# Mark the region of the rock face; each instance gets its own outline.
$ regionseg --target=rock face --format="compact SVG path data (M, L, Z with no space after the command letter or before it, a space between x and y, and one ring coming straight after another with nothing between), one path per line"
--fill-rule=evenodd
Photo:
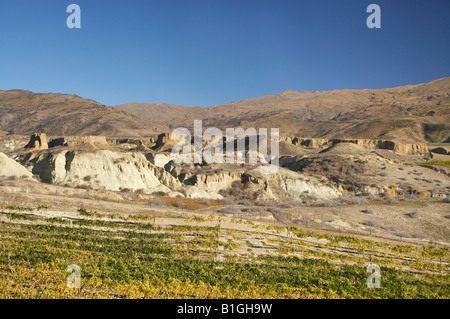
M386 149L394 151L399 153L406 154L426 154L430 152L427 145L423 143L405 144L399 143L392 141L387 140L367 139L330 139L312 138L308 138L304 139L296 137L286 137L279 140L292 143L293 145L306 147L309 148L316 148L326 146L330 146L341 143L351 143L362 146L372 149Z
M241 179L244 170L234 168L230 169L218 170L214 172L210 169L203 169L193 164L175 165L172 162L165 167L169 170L167 171L182 185L184 192L185 190L186 197L193 198L199 198L220 199L224 198L218 193L222 190L229 188L233 182Z
M305 139L301 141L300 140L300 145L307 147L316 148L326 144L330 142L329 141L328 139L321 139L312 138L308 139Z
M261 164L242 163L240 164L200 162L196 164L174 163L171 152L159 152L154 149L168 149L178 142L171 140L171 134L161 134L155 142L155 148L149 149L150 140L127 140L108 143L105 137L65 137L53 139L48 150L24 152L22 148L16 157L44 182L54 184L113 191L138 191L145 194L162 193L171 196L194 198L221 199L225 196L255 200L275 200L281 202L287 200L326 200L339 198L349 190L340 186L349 179L362 185L356 177L360 173L358 165L367 163L372 149L384 149L406 154L428 153L428 147L424 144L401 144L386 140L356 139L319 139L283 138L282 142L294 150L288 150L295 155L281 156L279 171L273 174L261 174ZM44 147L45 135L34 134L29 143L35 150ZM387 151L378 151L395 157L400 156ZM27 175L28 171L22 171L21 175ZM222 146L224 141L219 141L217 145ZM127 147L119 147L122 142ZM311 169L303 170L311 165ZM366 192L372 193L377 189ZM295 149L301 150L298 154ZM254 151L245 151L249 154Z
M182 184L185 191L186 197L197 198L211 198L218 199L222 198L222 191L227 190L239 197L245 196L260 200L281 200L320 199L328 200L342 196L342 192L334 186L323 185L317 178L309 176L307 179L302 174L283 168L279 168L278 172L274 174L261 174L259 166L243 168L239 168L230 166L219 169L220 165L214 165L210 168L197 168L193 165L188 165L180 166L169 164L168 168L170 173Z
M159 151L164 151L174 147L182 138L175 140L172 139L172 133L163 133L161 134L160 134L155 142L154 150Z
M11 177L9 176L17 177L32 178L33 176L27 169L12 159L11 159L4 154L0 152L0 176L6 176Z
M24 147L27 148L39 150L44 149L48 149L48 145L46 135L45 133L33 133L35 134L31 135L29 143Z
M108 145L107 141L105 136L72 136L70 137L66 137L56 138L52 139L49 143L50 148L58 146L75 147L85 145L95 146L99 146L104 147Z
M158 168L148 162L142 154L134 153L117 153L106 150L92 152L64 151L54 153L49 153L41 155L33 159L34 162L33 173L38 174L43 182L62 185L68 184L72 186L88 186L94 189L100 189L116 191L127 190L134 191L141 190L145 193L160 192L164 192L168 194L175 194L169 188L161 183L157 176L163 177L161 172L158 172Z
M299 179L295 179L284 176L280 176L279 180L281 188L288 193L290 198L296 200L307 198L321 199L324 200L339 198L342 194L338 189L318 183L307 182L303 180Z
M281 140L279 141L284 141L292 144L297 146L301 146L311 148L316 148L324 145L329 144L330 140L329 139L315 138L310 138L290 137L284 137L279 139Z
M153 164L158 167L159 167L163 168L168 162L172 160L171 155L170 153L158 153L156 154L152 153L148 153L147 155L146 153L146 158Z
M9 136L8 135L0 137L0 152L8 152L17 150L22 149L29 143L29 139L24 136Z

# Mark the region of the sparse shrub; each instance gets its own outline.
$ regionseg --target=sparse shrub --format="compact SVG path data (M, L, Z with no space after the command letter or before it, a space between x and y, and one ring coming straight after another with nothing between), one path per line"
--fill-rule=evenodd
M167 194L165 192L161 191L156 191L158 192L153 192L152 195L155 196L166 196Z
M387 199L387 200L389 204L393 204L398 202L398 199L394 197L389 196Z
M440 193L440 190L438 189L429 189L428 191L432 196L436 195Z
M420 215L419 214L418 212L409 212L411 213L406 213L405 216L412 218L416 218Z
M241 211L244 212L261 212L262 210L262 208L261 207L249 206L247 207L241 208Z
M375 228L371 227L365 227L363 230L370 233L376 233L379 231Z
M90 199L91 197L90 195L86 193L83 193L79 194L77 193L70 196L73 197L85 199ZM50 192L47 194L52 195L58 195L58 192Z
M316 207L331 207L342 206L342 202L335 200L327 200L325 201L315 202L311 204L311 206Z
M276 207L271 207L267 209L274 217L277 220L282 223L287 224L291 222L285 215L283 211Z
M241 212L236 207L232 206L226 206L228 207L223 207L216 210L216 212L226 214L235 214Z
M393 234L396 236L402 238L415 238L410 234L401 232L397 232Z
M366 220L361 223L362 224L366 226L375 227L379 227L381 226L379 222L376 220L372 219L370 220Z
M256 205L259 206L264 206L266 207L271 206L275 206L277 202L271 201L260 200L256 202Z
M266 210L269 212L273 214L282 214L283 212L283 211L276 207L270 207Z
M295 221L296 223L300 223L306 226L311 225L313 221L312 222L309 218L305 217L301 217L303 218L297 219Z
M405 193L405 194L397 196L396 198L400 201L415 200L417 200L419 196L419 195L411 193Z
M232 182L230 187L228 190L224 190L222 194L221 195L223 196L230 195L235 198L241 199L247 197L246 195L244 183L243 185L240 180L237 180Z
M373 194L371 194L367 196L367 199L373 201L377 201L382 199L383 198L379 195Z
M294 207L299 207L304 206L304 202L300 201L290 201L292 202L288 202Z
M51 205L47 205L41 204L35 209L39 210L44 209L48 209L52 207Z
M361 197L355 196L357 197L346 197L341 199L341 201L343 204L358 205L364 204L367 203L367 197Z
M222 198L224 199L219 200L219 202L227 205L234 205L234 203L230 198L226 197Z
M420 193L420 197L421 196L425 198L431 198L431 193L429 192L424 192Z
M330 224L328 224L324 222L323 222L320 224L320 228L325 229L336 229L336 227Z
M95 211L88 211L84 208L79 208L81 209L78 209L79 214L83 216L90 216L101 215L99 214Z
M150 205L156 207L163 207L165 206L165 202L161 199L159 198L155 198L150 201Z
M450 197L448 194L447 197L443 199L443 202L446 203L450 203Z
M279 204L279 207L282 208L290 208L304 206L303 202L301 201L290 201L288 202L284 202Z
M355 187L364 183L363 174L366 170L365 163L355 161L353 163L337 157L332 159L328 158L322 159L315 159L313 160L309 159L305 161L305 165L300 170L308 174L325 176L327 179L336 183L348 185Z
M251 206L252 204L249 200L245 199L238 201L239 206L240 205L247 206Z
M281 208L291 208L294 206L289 202L284 202L286 203L282 203L278 206Z
M178 200L177 204L176 202L174 206L178 208L179 208L183 209L185 205L183 201L180 200L179 202Z

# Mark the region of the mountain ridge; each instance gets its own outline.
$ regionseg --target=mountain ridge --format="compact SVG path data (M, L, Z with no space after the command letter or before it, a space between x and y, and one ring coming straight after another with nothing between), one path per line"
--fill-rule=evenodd
M232 127L280 127L282 135L292 135L306 137L341 138L385 138L403 141L410 140L416 142L441 142L448 139L450 130L448 123L450 123L450 76L421 84L382 89L341 89L329 91L302 91L288 90L275 94L207 107L187 107L164 103L131 103L113 106L149 121L167 125L172 129L180 126L192 129L194 119L203 119L203 126L223 128Z
M0 130L23 135L27 135L37 132L49 135L94 135L117 136L147 136L154 135L167 130L165 126L144 122L134 115L104 105L92 99L86 99L74 94L50 93L36 93L29 91L17 89L13 90L0 90Z
M11 131L18 134L27 135L37 132L42 132L48 135L95 135L136 137L153 136L162 132L169 132L177 127L193 128L194 120L203 119L203 127L217 127L223 130L230 127L279 128L281 136L293 136L317 138L342 138L389 139L404 142L444 142L450 140L450 80L450 76L421 84L382 89L340 89L329 91L304 91L286 90L280 93L242 100L208 107L184 106L166 103L139 103L135 102L113 106L106 106L94 100L83 98L74 94L50 93L34 93L30 91L18 89L10 90L0 90L0 131Z

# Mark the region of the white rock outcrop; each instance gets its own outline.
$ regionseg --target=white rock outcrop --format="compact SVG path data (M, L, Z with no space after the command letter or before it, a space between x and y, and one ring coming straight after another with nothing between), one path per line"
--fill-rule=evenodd
M95 189L114 191L140 191L145 194L163 193L169 196L177 196L190 198L223 199L223 191L230 190L235 195L241 192L256 199L269 200L332 199L342 197L342 191L331 185L327 185L311 176L305 179L302 174L280 167L276 174L261 174L258 165L247 167L224 164L223 165L163 164L170 157L165 155L151 157L153 164L148 160L144 154L137 152L128 152L124 153L107 150L93 150L83 151L71 149L61 150L35 152L30 160L33 164L33 173L39 175L43 182L74 187L88 187Z
M40 175L42 181L53 184L77 186L88 186L94 189L100 189L116 191L124 190L128 189L132 191L141 190L145 193L160 192L164 192L170 195L175 194L167 186L162 184L156 176L157 168L145 159L144 155L137 153L118 153L107 150L101 150L93 152L64 151L56 153L47 153L35 159L35 164L33 168L34 173ZM170 182L169 177L165 176L167 183Z
M0 176L17 177L27 178L31 178L33 177L32 173L28 171L25 167L15 161L4 154L0 152Z
M170 153L158 153L156 154L150 153L146 155L147 160L148 160L153 164L158 167L159 167L163 168L168 162L172 160L172 157Z
M342 193L336 188L317 183L308 182L303 180L297 179L293 179L280 176L280 186L284 191L288 193L289 197L298 200L304 198L310 198L326 200L338 198L342 196Z
M213 192L209 192L198 187L194 186L185 186L185 193L187 198L193 198L210 199L217 200L224 199L222 198L224 197L217 193Z

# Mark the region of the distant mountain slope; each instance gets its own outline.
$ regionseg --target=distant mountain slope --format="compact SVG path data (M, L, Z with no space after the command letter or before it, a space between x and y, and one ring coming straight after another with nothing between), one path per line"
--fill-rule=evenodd
M402 142L442 142L450 140L450 76L424 84L377 90L345 90L302 92L289 90L278 94L249 99L206 108L181 106L162 103L132 103L110 107L75 95L48 93L36 93L20 90L0 91L0 132L13 131L18 134L31 134L35 132L43 132L49 135L74 135L137 136L149 136L178 127L192 128L195 119L203 119L203 127L218 127L222 129L229 127L280 128L281 135L288 136L338 138L379 138L396 140Z
M35 93L28 91L18 90L0 91L0 131L12 131L17 134L31 134L35 132L43 132L49 135L95 135L118 136L149 136L164 130L164 126L142 121L138 118L130 114L101 104L93 100L85 99L75 95L47 93Z
M281 135L293 135L305 137L347 138L382 138L403 141L420 141L441 142L447 140L450 135L450 76L423 84L376 90L365 89L361 90L308 91L300 92L290 90L277 94L204 108L196 107L186 107L161 103L131 103L117 106L114 108L128 112L142 119L174 128L179 126L192 128L194 119L203 119L204 127L218 127L222 129L229 127L279 127Z

